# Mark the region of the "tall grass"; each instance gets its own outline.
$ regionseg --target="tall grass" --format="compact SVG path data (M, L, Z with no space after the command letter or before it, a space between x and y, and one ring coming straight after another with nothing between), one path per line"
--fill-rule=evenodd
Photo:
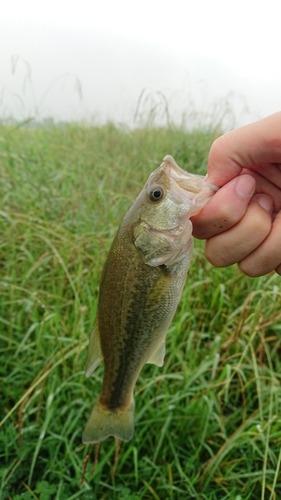
M109 439L101 444L98 457L93 446L84 446L81 441L82 430L101 385L102 365L88 381L84 375L87 342L96 312L100 272L117 227L151 171L158 166L164 155L171 154L182 167L196 173L205 173L208 149L217 133L200 131L189 133L177 128L162 129L148 128L132 131L109 125L101 127L84 127L73 125L61 128L27 130L13 127L1 127L0 132L0 271L1 426L0 443L0 499L24 500L125 499L278 500L281 496L281 419L279 415L281 396L280 329L280 277L274 274L257 279L246 278L235 266L225 269L215 269L205 260L202 242L198 242L181 302L167 336L167 352L164 367L145 366L136 387L136 431L132 441L121 446L115 479L111 479L114 462L114 441Z

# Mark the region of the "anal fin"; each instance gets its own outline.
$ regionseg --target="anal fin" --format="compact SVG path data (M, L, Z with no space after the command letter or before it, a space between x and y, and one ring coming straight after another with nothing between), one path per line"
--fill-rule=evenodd
M154 364L160 367L163 366L165 354L165 339L156 349L153 353L149 360L148 359L147 363L152 364Z
M86 359L85 373L87 378L90 377L90 376L100 363L101 362L103 358L100 345L98 326L97 320L96 320L92 331L90 337L88 349L87 360Z

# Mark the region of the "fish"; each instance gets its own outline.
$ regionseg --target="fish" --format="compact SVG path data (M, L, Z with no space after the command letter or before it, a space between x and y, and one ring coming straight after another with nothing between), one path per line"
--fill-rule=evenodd
M190 218L201 210L219 188L208 183L204 177L186 172L178 166L172 156L166 155L159 167L151 173L144 187L123 220L113 241L101 275L97 313L89 343L85 371L86 377L90 377L102 360L104 361L104 373L101 391L97 399L84 429L82 439L83 443L97 443L111 436L122 441L130 441L134 434L134 388L142 367L148 362L161 367L164 361L165 351L165 337L177 308L186 279L191 260L193 248L192 225Z

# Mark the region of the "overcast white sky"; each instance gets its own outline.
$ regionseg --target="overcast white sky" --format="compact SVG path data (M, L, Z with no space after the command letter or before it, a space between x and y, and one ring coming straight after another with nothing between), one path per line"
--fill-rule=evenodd
M11 0L1 6L0 31L0 119L12 115L21 120L33 116L39 118L51 116L57 119L112 120L132 124L137 109L137 124L148 119L148 109L160 120L182 121L184 117L188 125L196 117L211 123L225 116L227 126L239 125L281 109L281 57L280 18L281 6L279 1L237 0L233 2L225 0L149 0L97 0L61 0L42 2L31 0Z

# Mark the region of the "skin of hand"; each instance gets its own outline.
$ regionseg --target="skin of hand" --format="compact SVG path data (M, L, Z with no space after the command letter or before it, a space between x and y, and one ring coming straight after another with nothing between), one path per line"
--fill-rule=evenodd
M281 275L281 111L261 120L232 131L218 138L211 147L209 155L208 168L208 182L221 187L218 191L198 215L192 218L193 226L193 235L200 239L206 239L205 254L210 263L218 267L224 267L236 263L244 274L254 277L264 275L274 270Z

